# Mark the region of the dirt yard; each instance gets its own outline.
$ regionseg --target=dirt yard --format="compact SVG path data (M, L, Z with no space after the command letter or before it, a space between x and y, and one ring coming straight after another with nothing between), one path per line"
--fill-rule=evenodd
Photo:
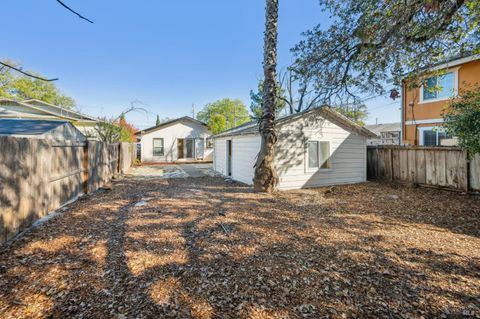
M35 229L0 252L0 318L8 318L470 318L480 318L480 198L430 189L407 188L373 183L266 195L255 194L247 187L217 178L203 177L194 179L139 180L127 179L116 182L112 191L92 195L72 204L64 214Z

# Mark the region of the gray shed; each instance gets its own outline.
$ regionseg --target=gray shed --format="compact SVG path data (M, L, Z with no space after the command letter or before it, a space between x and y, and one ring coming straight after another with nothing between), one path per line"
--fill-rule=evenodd
M46 120L15 119L0 119L0 136L6 136L41 139L46 139L58 141L81 142L88 140L82 133L69 122L64 121Z

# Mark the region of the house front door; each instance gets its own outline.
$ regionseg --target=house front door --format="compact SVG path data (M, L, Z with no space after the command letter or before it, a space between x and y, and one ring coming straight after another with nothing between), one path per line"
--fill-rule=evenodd
M184 147L185 143L183 142L186 140L182 139L178 139L177 142L177 154L178 154L177 158L179 159L183 159L184 157Z

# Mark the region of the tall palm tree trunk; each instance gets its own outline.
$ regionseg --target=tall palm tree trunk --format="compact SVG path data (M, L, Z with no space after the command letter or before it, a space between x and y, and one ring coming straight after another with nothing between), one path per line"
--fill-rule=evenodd
M270 192L274 191L278 182L278 177L274 165L274 147L277 140L275 129L276 101L276 77L277 55L278 17L279 0L266 0L266 24L264 44L264 63L263 61L264 73L263 108L259 128L261 136L261 148L255 166L254 190L258 192Z

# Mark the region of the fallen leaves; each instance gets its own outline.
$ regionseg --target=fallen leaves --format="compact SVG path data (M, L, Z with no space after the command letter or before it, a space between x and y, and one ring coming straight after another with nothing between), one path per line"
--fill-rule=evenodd
M146 180L119 180L110 192L99 193L71 205L65 214L32 231L0 253L0 312L3 318L35 317L170 318L339 318L372 317L404 318L457 317L474 318L480 316L480 198L427 189L415 189L374 183L278 193L274 195L254 194L247 186L207 177L198 179Z

